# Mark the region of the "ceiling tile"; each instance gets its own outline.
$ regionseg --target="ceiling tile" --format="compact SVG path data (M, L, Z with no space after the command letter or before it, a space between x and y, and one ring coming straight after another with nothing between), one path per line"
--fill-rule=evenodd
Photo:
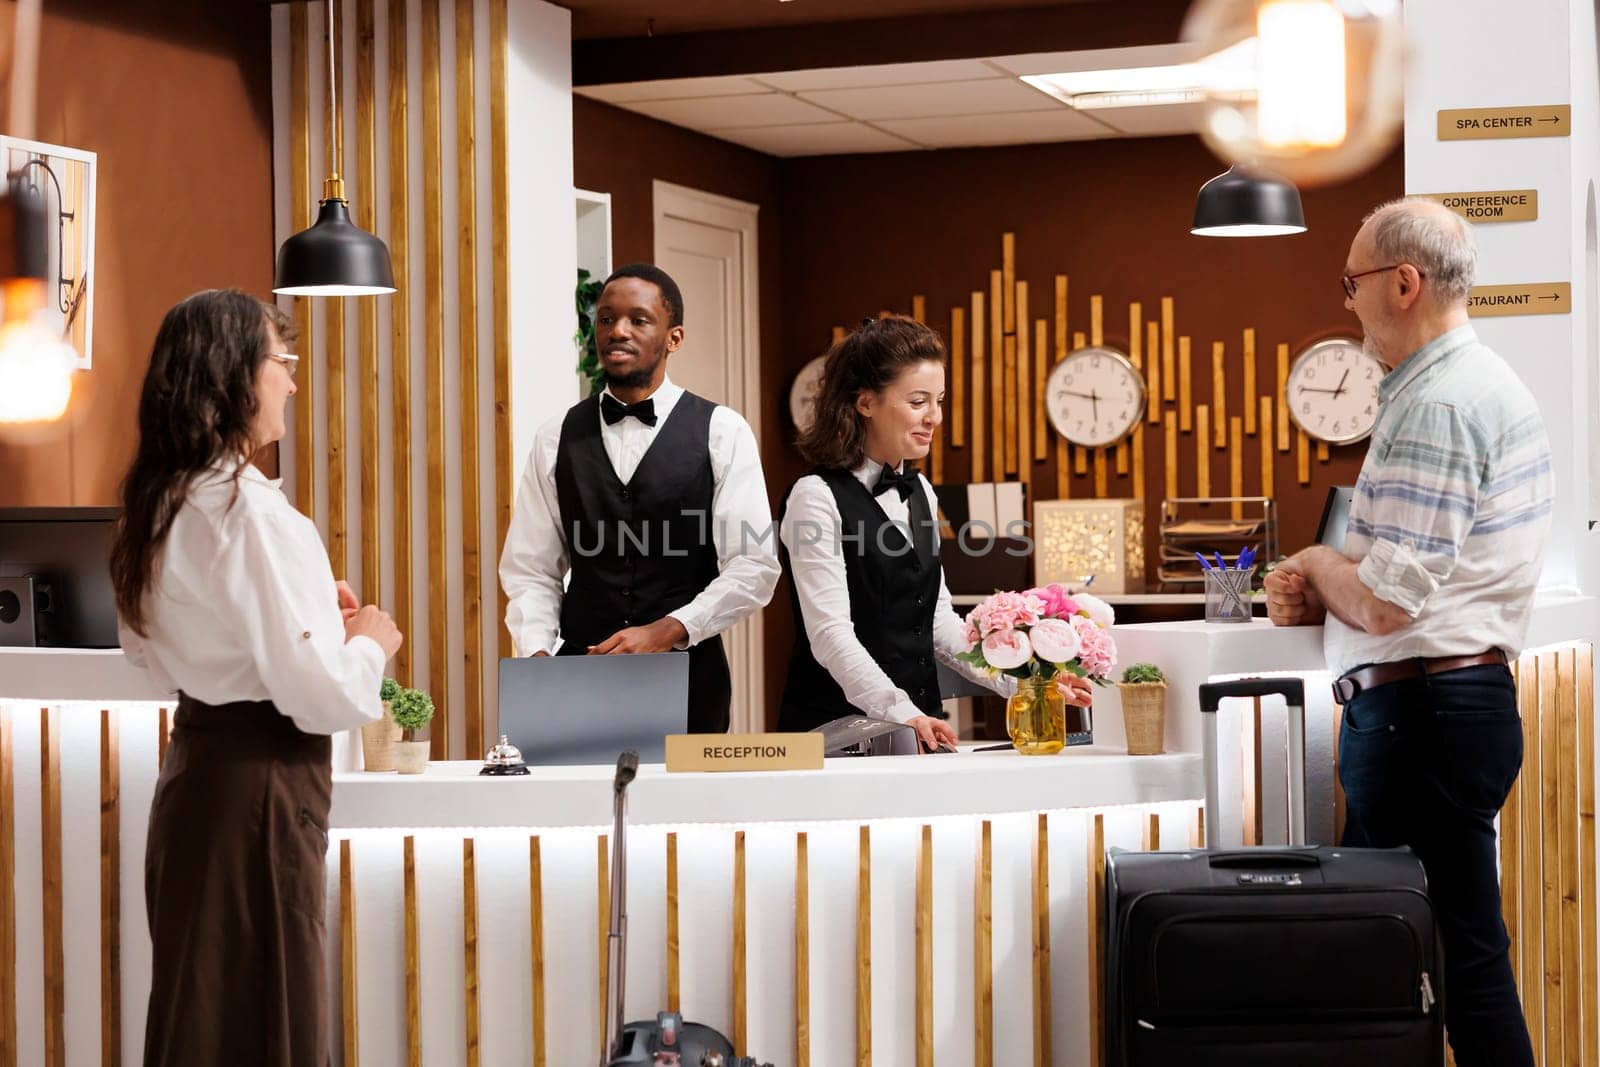
M800 94L802 99L855 118L870 120L919 118L937 116L1056 110L1065 107L1058 100L1015 79L1002 77L984 80L820 91Z
M734 127L771 126L836 121L840 116L782 93L767 93L682 100L648 101L623 105L630 109L664 121L703 131Z
M980 79L996 77L996 71L981 60L953 60L912 63L833 68L752 75L753 79L772 87L791 92L806 92L833 89Z
M992 58L987 63L1018 76L1092 70L1119 69L1176 65L1192 62L1200 58L1204 51L1197 45L1180 42L1169 44L1051 53L1040 53Z
M576 87L574 93L613 104L622 104L639 101L679 99L766 92L767 88L745 77L727 76L663 80Z
M1127 135L1136 136L1164 136L1199 133L1203 119L1203 105L1198 103L1097 109L1093 113L1094 117Z
M920 145L855 121L826 123L720 129L713 135L775 156L809 156L911 150L920 149Z
M1111 135L1105 126L1070 108L1062 107L1053 111L957 116L883 121L879 123L884 129L930 147L950 147L1032 143L1095 138Z

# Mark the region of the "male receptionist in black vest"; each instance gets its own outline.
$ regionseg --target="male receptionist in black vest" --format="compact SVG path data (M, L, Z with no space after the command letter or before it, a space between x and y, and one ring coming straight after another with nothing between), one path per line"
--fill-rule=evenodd
M680 289L664 271L646 263L618 268L606 281L595 310L596 343L608 385L540 428L521 482L498 573L508 599L506 623L519 655L654 653L686 648L690 654L688 725L690 732L723 732L730 723L731 682L720 633L768 603L779 575L768 499L755 436L739 413L681 389L667 377L668 357L685 343L684 310Z

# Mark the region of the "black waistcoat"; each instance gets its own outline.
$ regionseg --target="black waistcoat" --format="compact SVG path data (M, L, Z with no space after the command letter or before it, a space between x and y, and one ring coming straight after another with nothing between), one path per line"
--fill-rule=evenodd
M556 456L555 475L560 520L570 559L571 578L562 602L560 626L564 654L578 654L627 626L648 624L689 603L720 573L713 534L714 480L709 449L709 423L716 404L685 391L668 414L628 483L621 482L607 455L601 433L598 393L572 407L564 420ZM730 694L727 667L720 637L713 636L692 647L688 726L694 731L727 729Z
M822 531L823 544L830 546L837 533L845 565L852 626L859 641L888 676L924 713L937 714L940 702L931 628L942 575L935 544L933 518L920 483L907 501L914 543L907 542L904 532L887 517L870 491L848 470L813 470L830 487L841 518L840 531ZM790 584L796 635L779 716L780 730L807 730L838 717L862 713L847 701L841 687L812 655L798 594ZM787 547L779 546L784 568L791 567Z

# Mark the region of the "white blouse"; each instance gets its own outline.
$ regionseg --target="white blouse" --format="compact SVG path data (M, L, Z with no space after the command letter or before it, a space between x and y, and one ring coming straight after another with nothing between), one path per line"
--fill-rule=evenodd
M119 638L129 662L147 670L158 687L210 704L270 700L305 733L330 734L373 722L383 714L378 692L387 658L378 644L366 636L347 639L328 556L314 523L291 506L275 481L247 464L214 469L199 476L178 512L159 555L145 602L146 636L141 636L119 621Z
M848 702L869 716L903 723L924 714L904 690L896 685L857 638L851 616L845 561L838 549L842 520L832 491L820 476L808 475L798 480L790 495L779 533L787 553L813 658L838 682ZM954 610L942 572L931 628L936 658L964 676L1005 696L1015 689L1008 676L990 677L953 658L967 649L963 620ZM898 492L888 491L874 498L889 520L910 531L909 503ZM870 491L884 465L869 459L851 473ZM918 482L927 497L930 516L938 516L938 503L930 483L919 474ZM935 525L934 534L936 551L939 531Z

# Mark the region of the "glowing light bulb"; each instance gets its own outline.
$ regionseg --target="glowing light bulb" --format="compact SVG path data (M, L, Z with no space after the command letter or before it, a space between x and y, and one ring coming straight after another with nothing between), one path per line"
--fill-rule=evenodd
M47 326L40 315L46 284L35 279L15 279L0 286L5 308L0 324L0 429L14 429L58 420L66 413L72 390L72 375L77 362L76 352Z
M1273 0L1262 5L1257 11L1258 63L1258 125L1261 142L1272 149L1336 148L1346 137L1345 52L1344 18L1327 0Z

